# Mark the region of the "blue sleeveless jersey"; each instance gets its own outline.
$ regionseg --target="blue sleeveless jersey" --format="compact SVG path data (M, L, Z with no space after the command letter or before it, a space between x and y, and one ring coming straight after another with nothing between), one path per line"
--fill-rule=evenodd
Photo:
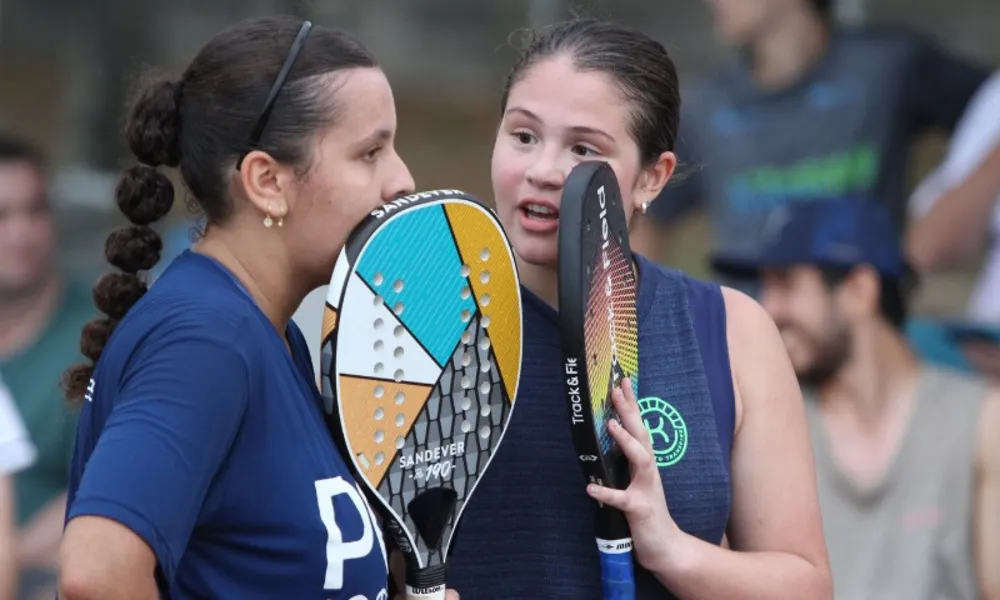
M525 289L524 293L524 357L517 406L500 448L465 511L455 542L447 581L463 596L477 600L592 599L601 597L600 568L594 528L594 503L585 492L586 483L573 448L561 376L562 368L557 312ZM639 337L638 400L651 435L671 514L682 530L714 544L720 543L728 522L731 500L729 459L734 429L734 396L727 345L724 301L718 284L700 282L636 256L640 274L637 301ZM651 574L636 566L637 599L650 600L673 597Z
M181 600L197 598L387 600L386 553L378 526L328 432L306 342L294 323L287 332L290 353L281 337L230 272L209 258L186 250L117 327L98 364L80 415L69 489L68 519L94 514L122 523L145 541L158 559L157 577L164 597Z

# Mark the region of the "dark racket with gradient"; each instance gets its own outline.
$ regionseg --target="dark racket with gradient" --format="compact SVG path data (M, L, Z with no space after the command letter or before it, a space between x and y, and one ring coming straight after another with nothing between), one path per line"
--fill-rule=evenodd
M517 393L522 357L522 322L519 280L510 244L494 212L469 195L453 190L439 190L407 196L373 211L353 232L337 261L329 289L323 324L322 351L322 387L329 423L370 502L407 562L406 597L414 599L444 599L446 564L453 536L464 509L502 440Z
M638 370L638 341L635 299L636 284L626 222L617 180L613 170L605 162L589 161L574 167L566 181L560 205L558 242L559 260L559 315L564 364L564 386L576 452L585 475L590 482L620 489L628 487L629 463L608 432L607 423L618 416L611 403L611 390L626 376L635 384ZM623 512L598 504L596 518L597 546L601 564L603 599L608 600L634 600L635 592L631 536Z

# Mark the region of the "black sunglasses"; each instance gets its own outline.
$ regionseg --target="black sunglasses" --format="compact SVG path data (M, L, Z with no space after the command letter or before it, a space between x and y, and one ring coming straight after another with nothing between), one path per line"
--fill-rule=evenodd
M293 42L270 90L265 103L250 136L248 149L240 155L235 169L240 170L243 161L248 153L258 148L260 141L268 122L278 97L299 55L312 28L312 23L308 20L303 22L297 35Z

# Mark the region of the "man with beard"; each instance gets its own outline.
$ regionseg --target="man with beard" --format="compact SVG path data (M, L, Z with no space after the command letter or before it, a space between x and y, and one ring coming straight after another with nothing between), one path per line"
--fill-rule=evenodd
M33 466L17 474L14 480L18 531L17 550L22 575L19 598L54 597L55 568L65 515L65 494L68 481L68 466L75 434L75 423L64 403L59 384L62 371L79 359L79 330L95 312L88 287L65 280L56 266L56 233L45 178L45 162L40 152L21 140L0 135L0 370L39 454Z
M769 216L759 259L749 262L717 257L715 265L728 273L758 276L762 286L761 302L778 326L803 387L817 465L818 487L837 598L968 599L1000 600L1000 483L1000 390L976 378L919 363L900 330L905 320L910 275L890 213L881 205L862 198L792 203Z

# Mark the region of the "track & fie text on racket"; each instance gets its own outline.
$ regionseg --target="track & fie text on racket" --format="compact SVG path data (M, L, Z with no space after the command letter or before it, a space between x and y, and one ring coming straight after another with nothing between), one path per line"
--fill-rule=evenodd
M578 367L578 361L577 357L567 357L565 361L565 371L567 392L570 397L572 412L571 418L574 425L585 423L583 412L582 399L580 393L580 382Z

